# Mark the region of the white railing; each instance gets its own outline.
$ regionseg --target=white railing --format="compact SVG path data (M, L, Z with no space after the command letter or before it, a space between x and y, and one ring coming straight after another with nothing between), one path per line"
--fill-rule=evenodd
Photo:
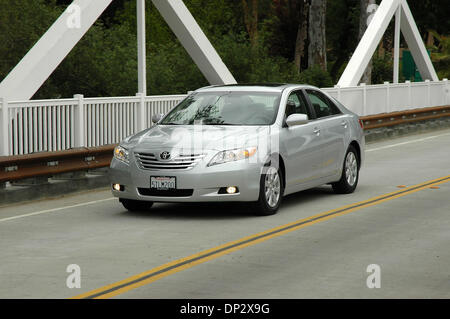
M0 125L0 131L2 135L0 142L0 155L18 155L46 151L55 151L79 147L90 147L116 143L128 136L150 126L153 113L166 113L187 95L155 96L144 96L140 95L128 97L94 98L85 98L81 95L75 95L73 99L40 100L1 102L2 121Z
M121 142L123 138L152 125L151 119L154 114L161 113L166 113L187 95L151 96L138 95L127 97L85 98L81 95L76 95L71 99L16 101L5 101L0 99L1 111L0 134L0 155L17 155L45 151L54 151L68 149L76 147L90 147ZM450 85L448 81L444 81L394 84L373 85L344 88L325 88L324 90L336 98L351 110L362 116L417 108L446 105L450 105Z
M379 85L361 85L357 87L351 87L341 88L337 87L323 89L328 93L337 99L348 108L354 112L362 116L369 115L427 107L449 105L450 103L450 85L448 79L441 81L428 81L411 83L409 80L404 83L394 84L387 83Z

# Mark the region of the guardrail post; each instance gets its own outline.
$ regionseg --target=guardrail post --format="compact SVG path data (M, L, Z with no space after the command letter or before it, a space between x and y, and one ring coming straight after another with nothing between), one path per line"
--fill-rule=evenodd
M386 87L386 113L390 113L391 108L390 103L390 82L386 81L388 82L384 82L384 83Z
M450 91L448 83L449 83L448 79L446 78L443 79L444 85L444 94L445 104L448 105L450 104Z
M341 87L338 85L333 86L337 89L337 99L340 103L341 101Z
M146 118L145 94L143 93L137 93L136 95L140 98L139 100L139 104L137 109L138 127L138 131L142 131L142 130L146 129Z
M0 98L0 102L2 106L2 116L0 134L1 132L0 149L0 155L3 156L8 156L10 151L9 148L9 112L8 101L4 98Z
M73 98L77 100L77 106L75 112L75 126L74 124L75 132L75 147L85 147L85 132L84 111L84 96L80 94L76 94Z
M425 81L427 85L427 106L430 107L432 106L431 99L431 83L429 79L425 80Z
M408 86L408 108L411 108L412 106L412 97L411 82L410 80L406 80L405 82Z
M360 86L362 87L363 93L363 106L362 115L366 115L367 103L367 88L365 83L361 83Z

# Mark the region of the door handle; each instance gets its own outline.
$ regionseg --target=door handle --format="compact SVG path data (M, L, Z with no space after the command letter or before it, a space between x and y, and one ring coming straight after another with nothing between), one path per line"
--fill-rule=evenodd
M345 128L349 127L348 126L347 122L344 121L340 124Z
M318 128L314 128L314 129L313 133L317 135L318 137L320 134L320 129Z

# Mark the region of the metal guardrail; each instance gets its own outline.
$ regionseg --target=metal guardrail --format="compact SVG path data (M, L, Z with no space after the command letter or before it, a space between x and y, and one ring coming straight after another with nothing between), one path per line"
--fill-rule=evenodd
M106 145L106 146L87 148L80 148L76 149L52 152L46 152L24 155L0 157L0 182L14 181L28 178L44 176L51 176L64 173L100 168L109 166L115 145Z
M450 105L446 106L434 107L398 112L396 112L374 115L361 117L362 122L363 120L365 130L373 129L377 128L386 127L415 122L440 118L450 116Z
M104 145L117 143L126 137L152 125L151 119L154 114L161 113L167 113L181 101L186 95L145 96L139 93L137 96L86 98L82 95L76 95L72 98L39 100L11 101L0 98L0 156L22 155L48 151L58 151L83 147L96 147ZM394 112L400 112L425 107L436 107L450 104L450 81L445 79L441 81L409 82L393 84L389 83L351 87L343 87L323 88L323 90L335 98L350 110L362 116Z
M44 176L51 176L71 172L100 168L109 166L112 156L114 147L118 144L112 144L98 147L82 148L52 152L44 152L25 155L9 156L0 157L0 182L10 182L30 178ZM397 112L361 117L364 124L364 129L367 130L398 125L450 116L450 104L449 106L435 107Z

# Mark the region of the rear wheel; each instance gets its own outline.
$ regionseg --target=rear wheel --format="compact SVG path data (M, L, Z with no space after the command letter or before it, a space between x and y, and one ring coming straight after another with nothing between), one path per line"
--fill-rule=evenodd
M264 167L264 171L261 176L260 183L260 192L258 201L255 204L255 211L257 215L264 216L272 215L276 213L281 203L284 191L284 188L282 176L280 169L273 163L269 165Z
M348 149L344 160L341 178L338 182L332 184L333 189L336 193L341 194L346 194L353 193L357 186L359 178L359 161L356 149L352 145L351 144Z
M153 203L154 202L146 201L140 201L136 200L124 199L120 198L119 201L121 202L125 209L126 209L130 211L144 211L148 210L152 207Z

